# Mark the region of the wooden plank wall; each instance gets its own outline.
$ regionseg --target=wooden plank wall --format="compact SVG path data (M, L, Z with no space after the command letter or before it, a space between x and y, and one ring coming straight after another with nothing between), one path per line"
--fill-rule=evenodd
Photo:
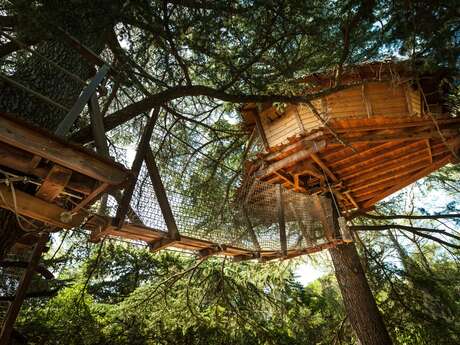
M395 84L387 80L386 82L370 82L337 92L319 100L315 100L313 104L322 115L325 120L381 116L418 116L422 115L420 92L405 84ZM264 130L270 147L274 147L278 145L287 143L289 138L301 135L304 132L308 133L312 130L322 127L320 122L306 105L288 105L284 113L280 114L272 107L265 110L260 114ZM299 125L299 117L301 122Z

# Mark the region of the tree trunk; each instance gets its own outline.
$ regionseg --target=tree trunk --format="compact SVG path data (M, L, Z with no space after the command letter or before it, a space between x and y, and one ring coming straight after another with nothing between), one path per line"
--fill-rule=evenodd
M369 286L356 249L355 245L352 243L336 246L338 247L329 250L335 270L335 274L341 291L344 304L348 318L361 344L362 345L391 345L392 342L387 331L381 315Z
M39 25L43 29L43 33L47 31L47 25L63 28L79 39L83 43L97 53L103 49L108 32L112 30L114 24L109 9L103 8L103 4L111 6L109 1L105 2L79 1L75 2L47 1L43 7L34 7L33 2L29 3L27 8L13 8L12 10L34 19L35 25ZM20 54L16 60L11 78L27 87L48 97L65 107L70 108L78 97L84 85L78 82L34 54ZM4 82L0 82L0 111L13 113L22 118L42 128L53 131L66 115L66 111L44 102L29 93ZM94 69L77 51L62 41L62 38L43 35L47 40L37 45L36 50L43 55L84 80L89 78ZM5 209L0 209L0 261L4 257L11 247L24 233L18 224L15 215ZM24 41L33 29L17 26L17 33ZM21 6L28 3L24 2Z

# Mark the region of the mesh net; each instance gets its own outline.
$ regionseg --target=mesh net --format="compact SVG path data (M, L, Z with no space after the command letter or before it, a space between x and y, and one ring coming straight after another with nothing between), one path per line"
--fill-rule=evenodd
M331 200L318 196L311 196L284 189L279 194L277 185L270 184L241 174L242 169L234 168L222 161L217 160L198 149L204 140L198 132L193 132L193 136L183 140L178 136L169 136L168 140L164 140L166 128L157 126L151 141L157 164L178 229L181 235L255 251L281 251L279 217L279 209L283 209L284 215L288 250L306 248L324 243L330 240L330 236L326 238L323 228L326 222L333 223L328 215L332 214ZM167 232L167 228L146 167L144 163L141 170L132 197L127 217L127 221L161 231ZM118 203L113 197L109 197L105 213L114 217ZM126 158L118 152L121 161Z

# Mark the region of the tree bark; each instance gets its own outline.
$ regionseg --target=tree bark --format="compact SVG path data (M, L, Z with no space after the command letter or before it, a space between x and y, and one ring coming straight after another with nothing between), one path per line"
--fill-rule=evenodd
M391 345L392 341L387 331L381 315L369 286L356 249L355 245L352 243L336 246L338 247L329 250L335 269L335 273L341 292L346 311L351 324L358 338L362 345Z
M29 6L12 9L24 14L28 19L33 18L39 25L43 24L42 31L46 31L48 25L52 27L60 27L69 32L98 54L104 48L107 32L113 31L114 19L109 10L115 10L110 1L98 2L87 1L69 2L52 1L45 2L43 7L37 7L32 3L23 2L21 6ZM65 107L70 108L78 97L84 85L73 79L36 55L20 55L15 61L14 71L10 77L21 84L50 98ZM0 111L10 112L40 127L53 131L67 114L64 110L48 104L26 92L4 82L0 82ZM38 44L36 48L38 52L84 80L89 78L94 69L77 51L65 43L58 37L47 35L45 41ZM0 261L12 246L24 233L18 223L14 214L4 209L0 209ZM27 41L28 37L34 35L32 27L17 26L17 35Z

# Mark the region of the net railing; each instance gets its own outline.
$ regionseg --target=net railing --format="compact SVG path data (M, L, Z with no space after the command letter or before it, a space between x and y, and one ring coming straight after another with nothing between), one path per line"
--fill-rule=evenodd
M330 241L325 235L324 226L327 221L332 226L332 208L331 201L324 197L307 195L282 188L281 204L276 200L279 196L277 186L242 174L242 169L233 168L191 147L185 141L175 138L164 141L164 132L160 127L154 133L151 143L162 180L180 235L208 241L218 244L236 247L253 251L282 251L280 239L279 207L283 208L286 231L287 250L309 248ZM126 221L159 231L168 231L145 164L140 171L132 197ZM109 197L105 213L114 217L118 203L114 197ZM200 137L195 141L200 144Z

